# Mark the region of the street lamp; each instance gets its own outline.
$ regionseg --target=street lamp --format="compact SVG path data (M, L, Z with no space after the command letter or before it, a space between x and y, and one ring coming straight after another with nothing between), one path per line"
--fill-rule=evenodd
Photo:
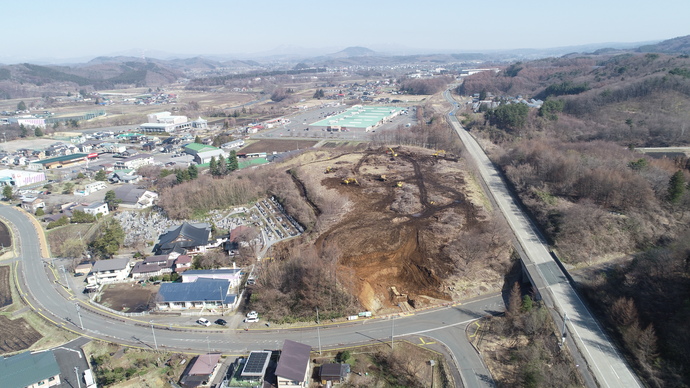
M85 330L84 329L82 318L80 312L80 306L78 302L75 302L75 306L78 316L80 324L81 330Z
M156 352L158 349L157 342L156 340L154 328L153 324L153 320L150 320L150 324L151 326L152 332L155 348Z

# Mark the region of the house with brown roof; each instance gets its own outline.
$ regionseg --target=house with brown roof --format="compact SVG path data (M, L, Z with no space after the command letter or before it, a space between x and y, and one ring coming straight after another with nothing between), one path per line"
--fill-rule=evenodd
M221 353L210 353L208 354L199 355L189 366L184 372L180 381L183 387L192 388L200 386L208 385L213 378L214 374L218 371L220 365Z
M300 387L305 388L309 386L308 377L310 374L310 358L311 346L293 341L285 339L275 373L277 380L277 388Z

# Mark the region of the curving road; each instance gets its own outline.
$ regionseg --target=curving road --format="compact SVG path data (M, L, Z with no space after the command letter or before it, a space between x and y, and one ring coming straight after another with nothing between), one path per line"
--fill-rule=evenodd
M600 387L641 387L641 383L616 348L609 340L551 255L537 228L519 207L507 188L498 171L475 139L460 124L454 114L460 108L450 94L452 87L444 92L445 99L456 107L448 115L449 121L460 137L468 153L475 161L481 176L493 198L504 215L515 236L525 269L547 305L566 317L567 332L584 358Z
M465 387L485 387L494 385L489 372L476 351L468 342L465 333L467 325L481 316L503 312L503 299L499 294L463 304L423 311L413 315L385 317L381 319L371 319L342 324L322 325L318 333L314 326L295 330L259 330L207 329L169 325L165 323L150 322L149 319L161 319L154 315L135 319L129 319L98 310L88 304L82 303L67 289L59 283L60 276L51 265L50 259L42 259L39 238L42 234L25 214L15 208L0 205L0 215L14 231L21 271L15 266L21 295L36 312L55 324L83 336L136 347L194 353L213 351L229 354L245 354L249 351L280 348L285 338L311 345L314 349L342 347L360 343L383 342L389 343L392 335L396 338L405 336L424 346L421 336L430 337L445 345L452 355L453 361L461 373L460 377Z

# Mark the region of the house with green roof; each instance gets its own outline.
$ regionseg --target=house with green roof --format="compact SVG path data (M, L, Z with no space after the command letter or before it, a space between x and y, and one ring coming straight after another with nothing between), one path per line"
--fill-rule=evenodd
M4 357L0 358L0 376L2 376L2 387L7 388L46 387L56 386L60 384L60 369L53 352L48 351L32 353L28 351L9 357Z
M184 149L186 153L191 155L194 157L194 161L198 164L204 164L209 163L212 158L218 160L221 155L225 158L228 156L225 151L219 148L207 145L196 143L190 143L186 145L185 144Z

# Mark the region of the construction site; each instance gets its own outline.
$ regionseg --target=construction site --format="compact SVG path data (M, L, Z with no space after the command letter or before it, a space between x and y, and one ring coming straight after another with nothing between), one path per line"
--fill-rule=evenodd
M337 246L340 253L338 273L352 275L351 292L365 309L376 312L405 311L472 297L485 293L500 290L510 266L510 250L505 231L492 215L491 205L462 158L444 151L410 147L382 148L357 150L351 153L326 153L320 151L296 161L295 174L303 183L306 191L302 193L307 201L316 195L334 197L347 201L338 214L321 220L322 229L312 237L317 248Z

